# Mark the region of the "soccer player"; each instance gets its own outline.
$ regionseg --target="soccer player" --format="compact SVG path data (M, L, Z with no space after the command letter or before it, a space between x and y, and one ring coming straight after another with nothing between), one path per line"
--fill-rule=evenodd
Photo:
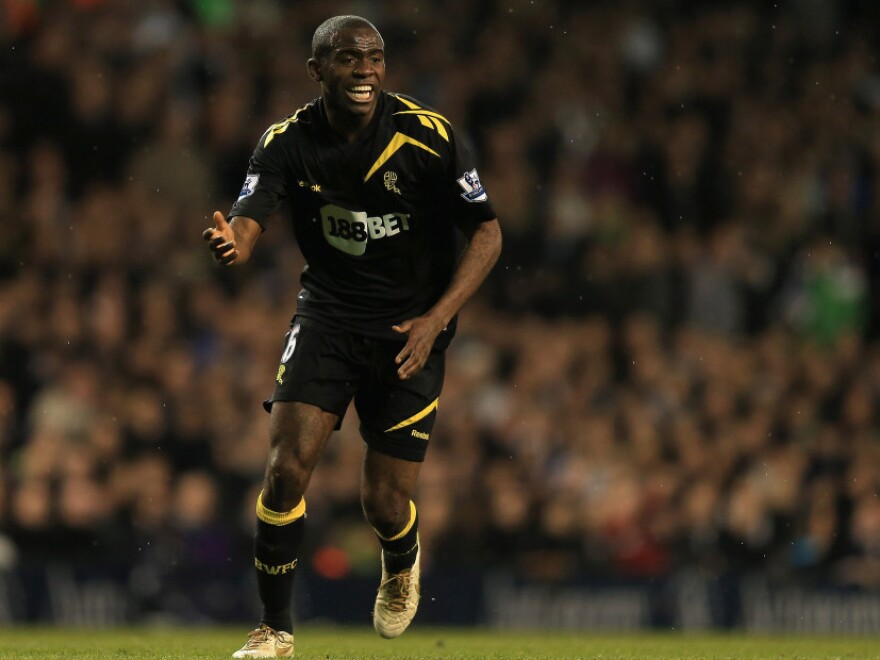
M228 216L215 211L212 226L202 233L217 261L228 267L246 262L270 215L287 199L297 240L308 265L302 274L296 312L285 339L273 394L264 405L270 413L270 449L262 491L256 502L255 568L264 614L236 659L293 656L292 589L306 517L305 490L332 431L337 429L353 397L366 450L360 487L363 510L381 545L382 575L372 617L378 634L391 639L403 633L415 614L419 599L419 550L417 510L413 500L418 474L428 446L444 376L444 351L455 331L457 313L485 279L501 250L501 229L470 156L446 118L410 97L383 91L385 58L383 38L370 22L357 16L336 16L322 23L314 33L307 73L321 88L321 96L264 132L250 160L245 183Z

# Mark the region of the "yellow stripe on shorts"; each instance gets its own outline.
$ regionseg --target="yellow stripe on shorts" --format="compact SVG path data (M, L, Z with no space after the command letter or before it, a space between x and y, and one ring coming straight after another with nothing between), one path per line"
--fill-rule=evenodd
M438 407L439 397L421 411L386 430L385 433L397 430L415 423L419 421L425 417Z

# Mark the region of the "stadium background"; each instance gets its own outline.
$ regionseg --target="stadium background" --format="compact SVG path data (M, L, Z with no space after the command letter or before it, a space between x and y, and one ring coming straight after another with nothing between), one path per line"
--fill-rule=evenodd
M214 209L227 210L239 189L248 157L261 131L318 93L304 72L312 30L333 13L360 13L377 23L388 44L389 86L437 107L470 137L505 231L505 252L486 287L464 312L418 497L426 576L422 622L631 627L648 626L880 630L879 250L880 246L880 79L876 57L880 7L866 0L592 2L423 0L376 2L4 0L0 18L0 282L0 620L100 624L152 621L253 621L256 601L249 564L254 502L265 455L267 417L259 406L271 385L303 262L285 225L278 221L260 244L253 264L233 272L215 268L199 236ZM315 475L309 491L309 525L297 597L300 618L366 621L378 573L378 548L356 502L362 447L352 412Z

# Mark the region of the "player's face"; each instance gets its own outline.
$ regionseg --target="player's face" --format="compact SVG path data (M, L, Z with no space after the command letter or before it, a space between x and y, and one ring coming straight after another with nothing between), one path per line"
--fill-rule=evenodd
M334 50L320 62L320 74L325 98L338 109L357 115L371 116L374 109L385 78L384 44L381 36L370 27L343 29L333 39Z

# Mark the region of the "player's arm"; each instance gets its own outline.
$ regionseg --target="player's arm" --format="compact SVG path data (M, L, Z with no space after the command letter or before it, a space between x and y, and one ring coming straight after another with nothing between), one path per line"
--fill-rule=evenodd
M215 211L213 217L214 226L205 229L202 235L217 262L225 266L239 265L248 261L262 229L258 222L247 216L235 216L228 223L221 211Z
M395 331L408 335L406 344L396 358L399 378L405 380L416 374L424 365L439 333L444 329L465 303L478 289L496 262L501 252L502 236L498 219L478 224L445 292L436 303L426 314L392 327Z
M213 213L213 226L205 229L202 235L215 259L224 266L239 265L247 262L260 235L265 228L267 220L278 208L287 194L285 182L292 177L285 170L284 146L277 140L271 140L274 135L285 132L278 127L287 128L289 121L271 127L261 138L249 160L245 181L229 213L225 215L219 211Z

